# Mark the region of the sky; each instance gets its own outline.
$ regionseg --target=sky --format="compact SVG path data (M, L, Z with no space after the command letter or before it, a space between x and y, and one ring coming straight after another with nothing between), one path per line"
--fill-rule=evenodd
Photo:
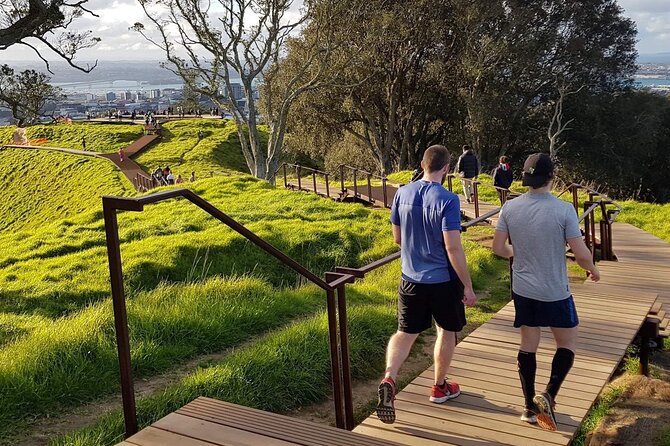
M162 51L143 39L140 35L127 29L137 22L146 22L146 18L137 0L90 0L86 5L100 17L85 16L77 20L75 29L90 29L103 40L93 49L82 51L78 56L78 60L165 60ZM638 31L637 49L640 54L670 53L670 0L617 0L625 10L624 15L631 18L637 23ZM17 45L0 53L0 59L8 61L13 60L38 60L32 51L22 46ZM299 0L295 3L303 3Z

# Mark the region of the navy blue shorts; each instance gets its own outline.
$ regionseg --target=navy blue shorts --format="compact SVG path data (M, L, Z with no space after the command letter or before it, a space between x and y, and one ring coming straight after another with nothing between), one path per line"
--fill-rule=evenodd
M512 293L514 302L515 314L514 327L518 328L522 326L539 327L572 328L578 326L579 321L572 295L565 299L558 301L546 302L528 298Z
M413 334L420 333L425 330L431 328L433 319L443 329L447 331L459 332L466 324L465 309L463 301L464 289L461 281L456 279L448 282L432 284L419 284L402 280L399 287L398 312L398 331Z

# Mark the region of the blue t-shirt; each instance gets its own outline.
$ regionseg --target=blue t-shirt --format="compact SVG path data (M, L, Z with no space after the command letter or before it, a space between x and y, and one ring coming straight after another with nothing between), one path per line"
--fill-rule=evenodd
M403 279L415 283L442 283L457 278L449 263L444 243L443 231L461 230L460 202L457 196L447 190L439 183L420 180L397 189L391 210L391 222L401 228L401 262Z

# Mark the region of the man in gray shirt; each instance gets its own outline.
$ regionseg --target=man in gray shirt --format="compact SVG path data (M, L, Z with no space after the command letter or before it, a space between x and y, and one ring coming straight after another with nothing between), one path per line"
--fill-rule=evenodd
M524 165L522 185L529 186L529 191L521 196L505 203L502 209L493 242L493 250L497 255L507 258L513 257L512 291L515 309L514 327L520 328L521 342L518 354L518 369L525 400L525 407L521 419L530 423L538 423L543 429L556 430L556 421L554 413L555 398L562 383L573 365L577 339L578 317L568 283L565 253L566 243L570 246L579 265L590 273L592 281L599 281L600 273L593 263L591 253L583 241L576 214L571 204L557 199L550 192L555 169L549 155L537 153L529 156ZM541 327L550 327L557 347L552 363L551 375L545 392L535 394L536 352L540 341ZM507 243L508 237L513 245Z

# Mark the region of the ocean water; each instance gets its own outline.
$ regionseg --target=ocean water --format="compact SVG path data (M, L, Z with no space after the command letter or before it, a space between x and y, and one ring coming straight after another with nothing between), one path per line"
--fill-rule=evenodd
M661 87L670 88L670 79L650 78L639 78L635 77L634 82L640 87Z

